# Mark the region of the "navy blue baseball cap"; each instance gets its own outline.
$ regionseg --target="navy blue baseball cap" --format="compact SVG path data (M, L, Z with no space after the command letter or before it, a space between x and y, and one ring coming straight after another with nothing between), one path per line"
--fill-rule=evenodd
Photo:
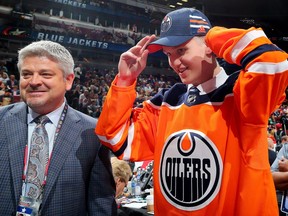
M162 21L161 26L160 38L150 43L147 47L150 53L152 53L162 49L162 46L176 46L180 45L184 43L195 36L204 36L208 32L211 27L210 21L208 19L203 13L196 9L190 8L182 8L171 12L166 15Z

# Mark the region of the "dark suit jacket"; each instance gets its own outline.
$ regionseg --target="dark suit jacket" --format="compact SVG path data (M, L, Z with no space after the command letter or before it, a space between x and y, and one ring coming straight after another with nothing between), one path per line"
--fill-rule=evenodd
M277 157L277 153L274 151L268 148L268 154L270 167L272 165L274 161Z
M79 216L90 215L105 216L116 215L117 210L114 197L115 193L115 185L112 173L108 149L100 144L98 139L94 132L96 123L96 119L83 114L69 107L66 117L53 149L49 167L46 185L44 189L42 208L42 216ZM23 167L24 161L24 149L27 142L27 107L25 103L21 102L0 108L0 210L0 215L10 216L15 214L21 192Z

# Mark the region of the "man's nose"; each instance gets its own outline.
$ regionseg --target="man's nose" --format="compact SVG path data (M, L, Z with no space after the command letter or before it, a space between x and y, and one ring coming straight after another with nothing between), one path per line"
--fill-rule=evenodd
M32 76L29 82L30 85L34 86L41 85L41 81L42 83L41 78L39 75L36 74Z

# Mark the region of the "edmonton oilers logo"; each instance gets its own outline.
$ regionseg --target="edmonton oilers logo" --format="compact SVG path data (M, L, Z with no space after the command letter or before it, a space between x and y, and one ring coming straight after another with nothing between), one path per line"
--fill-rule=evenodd
M223 165L221 157L215 145L209 138L199 131L186 129L172 134L167 140L160 159L160 173L159 171L160 186L162 193L168 202L179 209L190 211L201 209L208 205L215 197L219 191L222 177Z
M172 24L172 20L169 16L165 16L163 20L162 19L161 27L161 31L163 32L167 32L170 28Z

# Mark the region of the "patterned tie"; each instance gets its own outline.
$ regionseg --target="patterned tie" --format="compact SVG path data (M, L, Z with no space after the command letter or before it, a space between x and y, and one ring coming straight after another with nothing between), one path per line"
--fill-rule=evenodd
M195 103L197 99L199 96L200 92L196 87L192 86L189 90L188 96L187 99L187 103Z
M51 120L46 116L40 116L33 120L37 124L32 134L31 141L29 158L27 174L27 179L25 196L30 197L36 199L42 199L42 192L43 188L42 186L45 174L45 169L49 159L49 141L47 132L45 128L45 124Z

